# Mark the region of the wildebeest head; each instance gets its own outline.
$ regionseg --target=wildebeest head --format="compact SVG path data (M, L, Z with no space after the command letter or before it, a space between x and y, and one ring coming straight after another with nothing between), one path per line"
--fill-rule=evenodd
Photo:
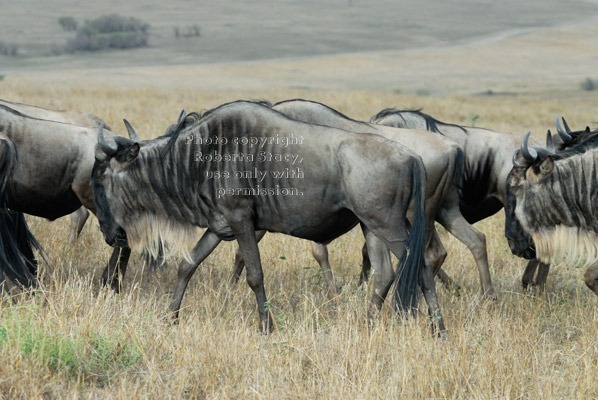
M122 227L123 223L120 210L122 206L117 198L108 198L107 193L111 193L114 180L118 178L118 171L125 169L138 155L140 148L138 135L129 123L125 121L131 140L120 136L114 136L108 139L113 143L107 142L103 134L103 125L99 126L98 137L98 143L95 150L95 162L92 172L91 182L93 188L98 220L106 242L112 246L128 246L126 233Z
M527 232L529 228L529 216L522 212L521 205L530 186L538 185L551 173L554 168L553 152L546 149L529 147L528 140L531 132L527 131L524 137L521 149L515 151L513 158L513 167L507 178L505 191L506 195L505 208L505 235L512 253L526 259L532 259L536 257L535 248L533 241ZM547 137L547 148L555 148L549 131Z
M181 202L174 202L167 199L167 195L182 189L176 177L183 174L186 170L177 175L175 170L165 168L167 161L173 154L162 151L170 140L177 137L181 127L193 122L195 117L186 119L183 111L177 124L164 135L153 140L141 142L133 127L125 120L129 138L114 136L105 138L101 127L98 132L98 140L95 151L95 161L91 179L93 187L98 219L106 241L109 245L128 246L135 250L145 251L154 258L167 257L179 253L188 259L190 243L195 237L197 228L190 219L198 214L185 207ZM170 196L180 200L181 196ZM168 250L161 253L164 248Z

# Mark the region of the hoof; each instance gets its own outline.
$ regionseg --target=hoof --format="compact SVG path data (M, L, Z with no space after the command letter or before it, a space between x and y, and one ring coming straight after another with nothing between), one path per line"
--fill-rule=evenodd
M489 300L496 301L498 298L497 294L496 294L492 288L490 288L483 293L482 298L485 300Z

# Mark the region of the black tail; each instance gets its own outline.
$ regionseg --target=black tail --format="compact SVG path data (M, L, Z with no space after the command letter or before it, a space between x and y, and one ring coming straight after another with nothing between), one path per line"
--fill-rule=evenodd
M18 212L7 209L7 183L15 168L17 160L16 150L11 141L0 139L0 272L4 273L10 280L25 287L31 287L36 285L37 262L33 252L34 248L41 251L41 247L29 230L23 214Z
M426 225L424 198L422 192L425 188L426 181L425 172L419 164L415 164L413 169L411 201L414 206L413 218L411 222L411 227L405 250L398 263L395 279L394 307L397 312L402 312L410 309L413 314L417 306L417 286L420 282L422 271L424 267L424 260Z

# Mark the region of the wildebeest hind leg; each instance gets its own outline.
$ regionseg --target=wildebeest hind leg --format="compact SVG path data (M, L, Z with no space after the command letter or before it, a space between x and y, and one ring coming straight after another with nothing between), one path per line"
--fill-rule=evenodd
M323 273L328 284L328 290L327 295L330 300L335 297L339 294L336 285L329 261L328 251L326 245L311 241L312 254L320 266L320 269Z
M230 284L236 284L240 278L242 272L245 267L245 263L241 254L241 253L238 247L235 256L233 269L233 273L229 281ZM265 230L256 231L256 239L258 243L261 239L265 236L266 232Z
M498 298L492 286L488 262L485 235L470 225L461 214L457 206L450 206L444 207L439 211L437 220L454 236L468 247L476 262L482 287L482 296L485 298L494 299Z
M450 292L454 292L454 295L459 296L460 296L460 292L461 288L459 284L457 284L442 268L440 268L436 275L440 280L448 291Z
M374 280L374 288L368 312L368 320L372 319L373 314L381 308L384 301L393 282L394 276L394 272L392 266L388 248L382 240L362 225L362 230L366 240L366 244L369 257L374 270L373 278Z
M102 277L102 281L103 285L109 285L115 292L119 293L121 288L121 279L123 279L126 271L131 250L129 247L115 247L113 251L107 266L103 272Z
M189 281L199 265L217 246L221 241L215 233L208 229L204 233L191 252L191 256L192 262L183 261L179 266L177 284L173 298L173 300L169 307L173 314L175 320L178 319L178 316L183 296Z
M367 282L368 280L371 268L371 263L368 252L367 247L367 243L363 243L365 244L362 247L362 268L360 274L358 285L359 286L361 286Z
M433 334L446 335L446 330L438 301L432 269L427 264L422 272L421 288L428 307L428 312L432 327Z
M587 286L597 295L598 295L598 263L595 263L588 267L584 274L584 280Z
M457 296L459 295L460 287L441 267L445 260L447 255L447 252L441 241L435 228L435 226L431 231L430 241L426 247L425 258L426 264L430 265L435 276L437 276L449 291L454 291Z

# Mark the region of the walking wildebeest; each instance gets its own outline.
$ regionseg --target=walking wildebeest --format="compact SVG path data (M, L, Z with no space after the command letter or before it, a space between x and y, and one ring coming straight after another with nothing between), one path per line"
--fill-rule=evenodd
M472 224L493 215L502 209L505 202L504 185L508 174L512 166L512 154L520 145L520 139L515 135L481 128L461 126L442 122L418 110L399 110L391 108L380 111L369 120L375 123L396 127L429 130L450 138L462 146L465 156L465 165L460 190L460 209L462 214L468 222ZM543 290L549 270L549 265L534 259L529 261L522 278L522 284L524 288L537 285ZM538 272L535 283L533 278L538 267Z
M1 156L5 166L2 170L2 179L0 183L0 194L4 201L1 205L3 214L8 209L18 213L24 213L52 220L74 212L82 206L94 212L95 208L90 179L94 160L94 151L96 140L96 129L30 117L0 103L0 140L3 148ZM110 284L115 290L119 289L118 268L124 273L130 252L128 248L114 250L103 275L103 281ZM23 270L24 277L11 278L26 286L31 286L35 281L32 271ZM10 278L11 271L5 271Z
M371 305L379 309L395 279L395 307L401 311L416 306L416 286L420 284L429 305L437 300L433 291L420 277L424 266L425 211L422 185L426 183L425 171L420 158L402 146L389 140L296 121L258 103L239 101L223 105L206 113L198 120L181 129L170 130L166 136L141 143L118 136L105 139L100 128L92 179L99 221L107 243L145 248L154 255L161 243L170 251L188 252L187 242L196 238L198 226L207 228L185 261L179 266L178 281L171 309L177 318L186 286L198 266L222 240L237 240L247 267L247 281L256 296L261 330L272 330L271 315L267 310L262 268L255 230L279 232L325 244L361 223L368 243L379 237L399 259L396 277L392 268L377 271ZM412 211L410 232L407 226L407 214L410 207ZM137 196L138 190L144 190L144 196ZM438 328L445 330L441 320Z
M0 99L0 104L8 107L30 117L47 120L72 124L92 128L98 128L100 124L104 124L105 129L110 130L106 123L98 117L89 113L82 113L70 110L52 110L36 106L13 102ZM82 206L76 211L70 214L71 226L68 242L72 242L78 238L89 216L88 210Z
M472 253L478 267L483 296L494 298L496 296L492 287L488 265L484 235L469 225L459 211L459 203L457 185L462 169L463 152L459 146L451 140L428 131L416 131L366 123L354 120L331 108L318 102L297 99L278 102L272 108L293 119L309 123L329 126L353 132L379 135L404 145L422 158L427 173L426 202L426 215L428 236L426 249L426 267L430 269L430 274L435 274L446 257L446 251L441 242L434 225L434 219L466 245ZM327 274L331 290L335 288L328 260L326 245L312 243L313 254ZM242 268L241 257L237 256L234 278L238 278ZM367 271L362 271L361 278L367 277L368 258L364 257L364 266Z
M528 147L529 131L524 137L521 149L513 154L513 167L508 178L506 188L507 193L505 233L513 253L527 258L534 257L548 263L564 263L569 265L588 264L584 277L585 283L598 296L598 148L598 135L594 135L571 148L555 153L547 149Z

